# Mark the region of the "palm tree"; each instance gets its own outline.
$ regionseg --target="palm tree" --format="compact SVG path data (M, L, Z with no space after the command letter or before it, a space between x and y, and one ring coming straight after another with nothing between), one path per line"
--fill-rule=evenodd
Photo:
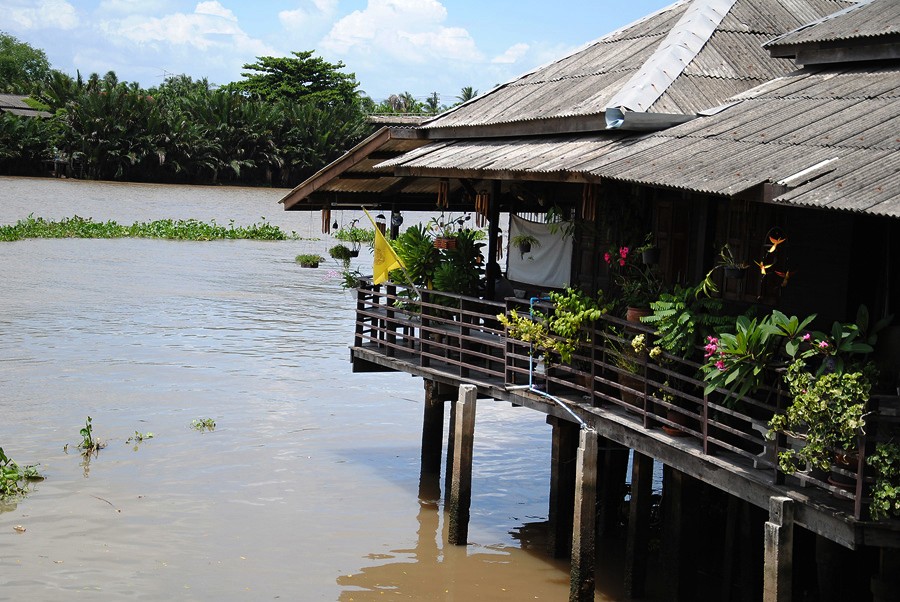
M460 95L456 97L460 103L466 102L474 98L478 95L478 91L471 86L466 86L461 89Z

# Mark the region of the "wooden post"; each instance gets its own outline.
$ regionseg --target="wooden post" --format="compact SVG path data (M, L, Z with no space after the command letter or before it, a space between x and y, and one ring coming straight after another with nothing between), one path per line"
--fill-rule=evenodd
M450 495L453 476L454 464L456 420L457 408L457 398L450 400L450 411L447 444L447 450L444 480L444 490L445 494L444 503L447 509L450 505Z
M764 587L763 602L788 602L792 601L793 541L793 503L790 498L773 495L770 499L769 512L769 521L765 523L764 540L765 559L764 564Z
M450 488L449 513L450 511L448 540L451 545L466 545L471 499L471 480L477 389L474 385L465 384L460 386L458 399L456 403L455 420L453 435L454 444L452 477Z
M683 544L683 538L685 514L684 493L685 474L665 464L663 470L663 514L661 551L664 583L666 583L667 599L674 601L681 599L681 583L684 561L688 555L684 553Z
M599 476L598 494L599 498L598 511L598 537L617 537L619 533L620 519L620 510L624 502L626 487L625 480L627 472L629 449L608 439L602 439L601 443L602 451L598 458L601 468Z
M579 425L553 416L548 416L547 421L552 427L552 440L549 505L549 550L552 557L559 558L567 557L571 553L576 464L579 442Z
M576 474L570 585L570 602L593 602L595 593L595 567L596 563L595 546L597 459L597 432L589 429L581 429L576 464Z
M632 460L631 496L629 508L629 519L627 533L624 574L625 580L624 590L626 598L643 598L646 583L651 501L651 492L653 465L653 459L635 451Z
M424 380L425 398L423 416L422 441L420 467L419 492L419 499L425 502L436 504L441 495L440 479L441 457L443 445L443 429L445 397L441 395L441 388L439 383L428 379Z

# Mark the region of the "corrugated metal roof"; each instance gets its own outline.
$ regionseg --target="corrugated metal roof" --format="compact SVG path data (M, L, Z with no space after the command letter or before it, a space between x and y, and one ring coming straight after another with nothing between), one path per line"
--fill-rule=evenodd
M775 198L775 202L859 211L900 217L900 187L896 186L900 164L900 67L831 70L809 70L785 77L744 95L743 101L715 115L703 117L660 133L647 135L634 144L606 154L596 160L576 167L605 178L719 194L733 195L763 183L784 180L825 160L837 158L824 169L812 173L810 182L797 181L798 186Z
M895 0L862 0L856 4L836 13L817 19L775 39L766 44L766 48L776 48L807 43L829 42L862 38L872 38L900 34L900 3Z
M829 159L838 159L815 171L790 183L797 186L776 198L775 202L859 211L900 217L900 67L865 67L840 70L808 69L777 79L742 95L743 100L715 114L667 130L638 137L600 133L590 135L443 141L435 142L377 167L394 167L397 173L422 175L432 171L500 172L557 175L589 181L597 177L731 196L767 182L784 180Z
M642 98L640 108L653 112L690 114L721 103L730 96L795 69L792 61L770 57L761 47L764 42L803 23L846 7L848 2L841 0L737 0L715 29L699 32L702 36L686 65L678 65L673 55L679 46L662 45L690 8L726 6L733 0L683 0L599 39L570 55L522 76L472 100L421 126L431 130L454 128L463 136L465 129L555 119L600 116L618 93L628 86L644 89L652 96ZM678 72L679 76L666 78L666 82L643 76L637 82L632 79L643 69L659 72Z

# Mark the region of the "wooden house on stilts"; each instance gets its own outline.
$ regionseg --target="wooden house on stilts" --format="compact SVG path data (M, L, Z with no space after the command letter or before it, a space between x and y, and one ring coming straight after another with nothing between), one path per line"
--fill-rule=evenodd
M682 0L414 128L383 128L283 198L285 210L326 210L364 206L392 212L393 236L399 235L400 214L410 211L475 212L487 227L487 258L499 256L501 215L511 215L508 235L531 234L543 242L527 253L509 248L507 273L519 295L497 298L497 264L488 263L485 287L480 296L360 279L351 357L354 371L399 371L425 379L422 475L440 471L445 403L450 409L446 488L451 544L466 541L475 399L493 398L545 413L552 432L549 554L571 557L571 600L593 600L596 555L622 501L627 459L632 454L624 587L630 598L640 598L645 588L652 461L664 465L662 551L672 600L900 600L900 437L900 326L886 319L900 309L900 6L894 0ZM556 309L546 293L568 284L589 294L601 289L620 308L631 283L648 275L663 287L681 322L631 321L614 309L583 325L566 361L545 348L546 364L536 367L541 345L499 322L497 315L553 316ZM777 421L815 394L824 408L857 408L863 423L852 423L852 446L825 441L826 469L799 453L821 425ZM841 398L822 391L865 363L865 387ZM635 247L643 245L660 253L646 265L633 263ZM706 325L727 333L715 339L690 339ZM718 318L700 316L715 305Z

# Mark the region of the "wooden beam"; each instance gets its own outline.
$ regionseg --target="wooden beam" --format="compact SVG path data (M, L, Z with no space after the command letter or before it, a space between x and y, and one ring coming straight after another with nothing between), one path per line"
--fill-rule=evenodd
M471 501L471 481L477 388L470 384L462 384L459 390L459 398L456 403L454 437L453 470L450 490L448 542L452 545L466 545Z
M597 459L597 432L591 429L580 429L576 466L575 503L574 507L572 552L570 580L570 602L593 602L595 594L595 569L596 561L595 546Z
M793 546L793 522L794 514L793 502L790 498L779 496L773 496L770 500L769 521L765 523L764 545L765 549L763 602L791 602L792 598Z
M653 458L635 451L632 458L631 498L629 509L629 518L626 543L624 575L625 581L624 591L627 598L638 598L643 597L646 585L649 531Z

